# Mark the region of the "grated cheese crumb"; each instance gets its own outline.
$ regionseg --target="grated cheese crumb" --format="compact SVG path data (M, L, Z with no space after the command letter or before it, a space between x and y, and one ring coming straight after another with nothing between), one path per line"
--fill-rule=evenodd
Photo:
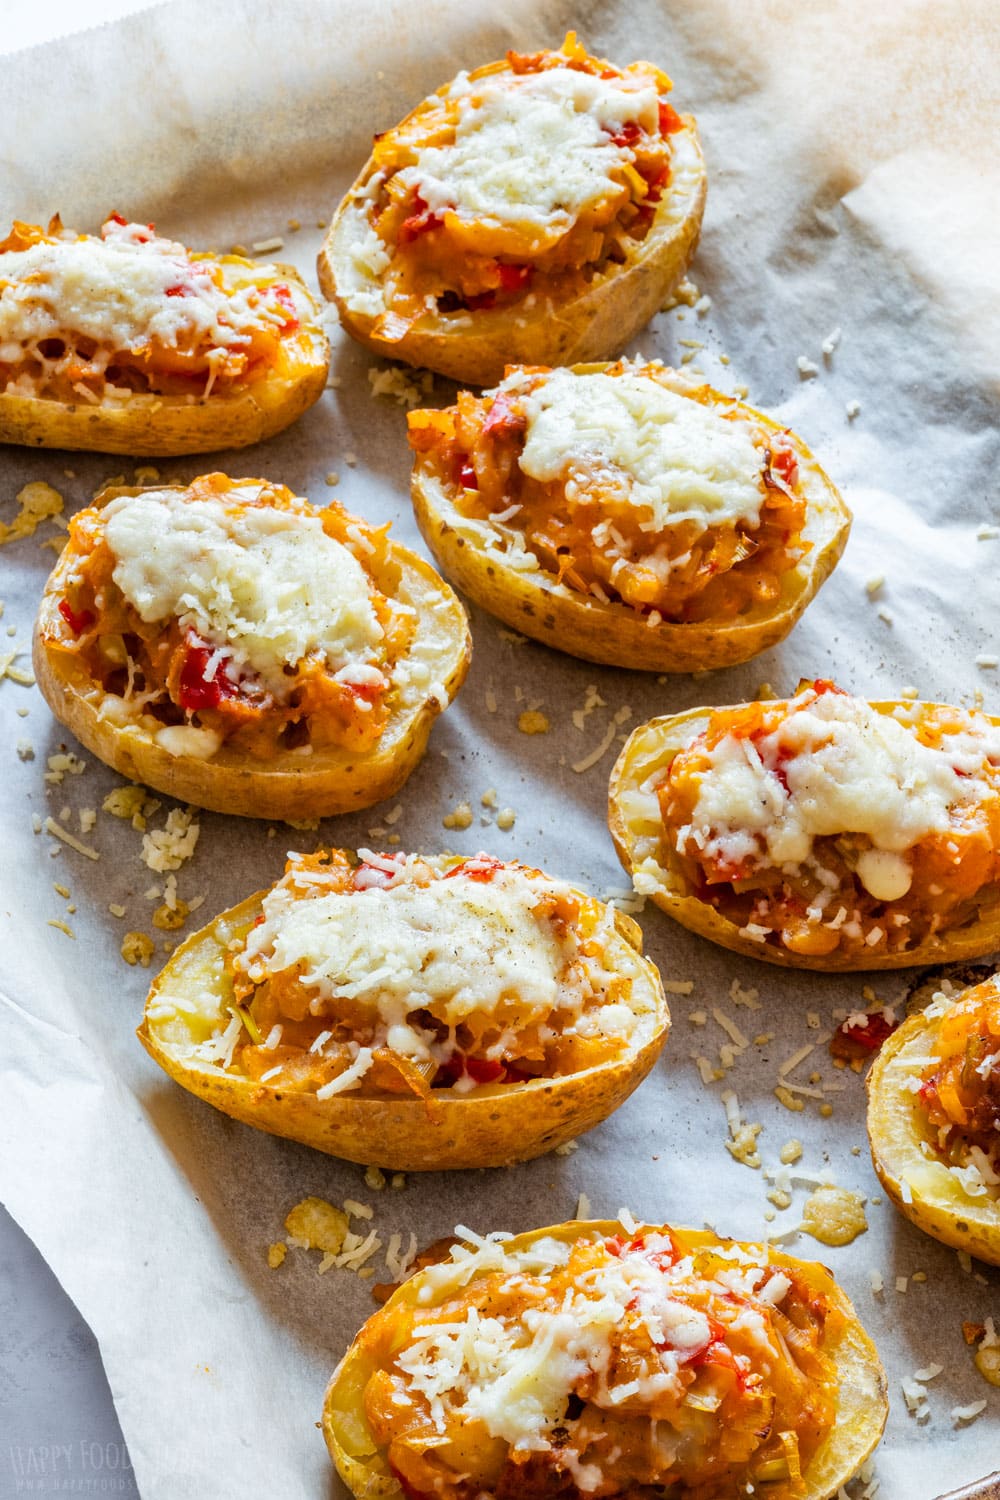
M861 403L856 399L850 399L845 406L845 412L849 421L853 421L860 413L861 409Z
M568 1140L555 1148L554 1154L561 1156L567 1156L578 1150L578 1142L575 1140Z
M414 372L399 366L391 366L381 369L373 365L367 372L372 398L387 397L410 410L425 401L433 393L433 375L431 371Z
M139 965L144 968L148 968L155 951L155 945L152 939L146 934L140 931L129 931L123 938L120 950L122 958L131 966Z
M788 1165L793 1165L801 1159L803 1154L803 1147L801 1141L796 1138L791 1138L782 1146L779 1156L781 1163Z
M802 1112L805 1107L804 1100L794 1096L786 1085L778 1085L773 1091L776 1098L791 1112Z
M965 1406L952 1407L950 1414L956 1425L973 1421L986 1409L987 1403L985 1398Z
M796 361L796 365L800 378L804 380L810 379L816 377L820 372L819 366L809 359L804 355L800 355Z
M33 535L40 523L62 513L64 506L63 496L44 480L27 483L15 496L20 510L10 524L0 522L0 546Z
M46 817L42 826L46 832L55 837L75 851L94 861L100 858L99 852L79 841L51 817Z
M279 1241L272 1244L268 1247L267 1256L267 1263L270 1269L276 1269L281 1266L285 1259L287 1252L287 1247L285 1243Z
M291 1208L285 1219L285 1228L290 1238L290 1242L307 1249L319 1249L332 1256L338 1256L344 1246L349 1227L348 1215L325 1200L315 1196L307 1196Z
M384 1189L386 1185L386 1178L381 1169L375 1166L368 1166L365 1171L364 1180L366 1185L370 1190L377 1191Z
M200 833L200 827L192 808L185 809L175 808L168 815L164 828L143 834L141 857L148 868L158 873L179 869L194 853Z
M530 736L548 733L551 727L550 721L545 714L535 710L526 710L519 715L517 723L518 730L523 734Z
M461 802L449 813L443 817L442 823L445 828L462 830L467 828L472 824L473 818L471 807L468 802Z
M75 939L76 935L71 928L66 922L59 919L49 919L47 925L61 931L70 938Z
M516 814L514 809L509 807L501 809L497 816L496 823L497 828L502 831L508 831L513 828L516 820Z

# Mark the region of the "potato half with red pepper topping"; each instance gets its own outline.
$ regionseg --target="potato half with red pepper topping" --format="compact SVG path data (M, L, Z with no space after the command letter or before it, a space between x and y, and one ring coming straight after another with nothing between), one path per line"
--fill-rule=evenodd
M115 213L96 236L67 232L56 217L47 229L17 222L0 245L0 442L145 455L175 455L246 446L283 430L319 398L325 384L330 351L312 298L294 268L195 252Z
M334 850L314 856L291 855L283 880L222 915L178 949L152 987L139 1036L153 1057L182 1086L239 1120L353 1161L401 1170L496 1166L541 1155L599 1123L631 1093L652 1067L668 1034L669 1016L657 970L642 954L637 924L571 886L523 865L482 855L468 859Z
M397 791L423 754L432 722L451 700L467 672L471 645L464 611L452 591L423 560L335 503L321 510L279 484L213 473L182 487L110 488L71 521L69 540L46 586L35 635L34 660L39 686L56 716L107 764L161 791L214 810L268 819L324 816L368 806Z
M480 397L461 391L454 407L409 413L409 441L416 453L411 494L421 531L446 574L477 603L532 638L589 661L661 672L721 667L745 660L783 639L838 561L847 540L851 516L834 487L799 438L760 413L657 363L557 368L512 368L498 387Z
M727 948L777 964L832 970L891 968L980 957L1000 946L1000 722L977 711L930 703L871 703L848 695L827 680L802 684L795 698L696 711L654 719L631 734L611 777L609 821L614 843L634 885L682 924Z
M761 1245L743 1244L685 1228L579 1221L512 1237L460 1231L449 1258L420 1270L364 1325L331 1379L322 1420L328 1447L341 1475L358 1500L583 1500L626 1500L669 1495L674 1500L729 1500L740 1494L776 1500L827 1500L853 1475L879 1441L887 1411L884 1374L875 1349L829 1270Z
M996 975L956 996L938 993L923 1012L910 1017L884 1044L868 1077L868 1131L873 1163L885 1189L901 1213L919 1228L940 1241L1000 1266L1000 982Z
M374 351L480 386L497 381L510 361L553 364L612 357L657 312L691 260L701 225L706 178L693 118L679 116L668 101L671 80L646 61L620 68L589 55L571 32L560 50L526 55L509 52L505 61L460 74L376 140L372 156L336 213L318 264L321 290L337 303L345 329Z

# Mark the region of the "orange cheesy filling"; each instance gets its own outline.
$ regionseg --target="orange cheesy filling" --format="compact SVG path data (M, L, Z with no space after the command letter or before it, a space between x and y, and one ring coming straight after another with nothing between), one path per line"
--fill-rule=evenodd
M646 236L671 181L671 137L683 124L666 97L673 85L663 73L643 61L621 69L590 55L571 32L560 50L524 55L508 51L506 61L460 75L375 141L368 219L389 261L383 279L387 312L377 327L387 337L400 337L405 327L430 307L442 313L485 310L580 292L598 273L623 262ZM537 92L535 80L560 70L552 89L554 103L572 113L591 112L596 120L591 139L576 146L557 137L552 149L577 153L584 167L589 153L600 151L603 180L581 202L533 204L523 198L526 156L547 148L522 134L540 124L529 115L517 123L517 95ZM493 131L482 130L484 158L474 164L480 179L506 176L493 201L481 193L464 196L456 164L466 136L481 127L488 109ZM623 100L575 97L573 87L559 87L567 72L614 84ZM574 160L562 161L563 173L574 169ZM461 167L469 173L467 155L461 155Z
M527 867L482 855L460 861L361 851L360 861L336 849L313 855L290 855L284 878L265 898L262 914L226 958L234 995L227 1045L229 1064L242 1074L288 1091L316 1093L321 1100L343 1091L370 1096L416 1095L434 1109L433 1091L468 1092L481 1085L516 1083L573 1073L620 1056L631 1030L631 977L604 972L601 961L608 920L599 903Z
M1000 736L985 716L938 705L885 716L827 682L805 683L792 701L759 702L711 713L708 727L675 756L657 791L663 823L663 859L679 866L689 890L752 938L806 956L902 952L939 933L962 927L995 909L1000 895Z
M1000 1186L1000 992L994 979L968 992L954 1003L939 1021L931 1048L932 1060L923 1070L917 1100L936 1136L937 1148L948 1161L959 1166L975 1165L995 1197Z
M205 756L224 746L265 762L292 750L305 755L335 746L364 752L379 743L393 706L392 670L413 640L416 612L390 595L399 570L389 557L388 526L375 529L334 503L320 510L282 486L212 474L195 479L181 497L157 490L80 511L70 522L68 547L60 567L64 585L59 624L45 635L46 648L75 658L105 694L104 712L142 723L154 735L166 728L203 730ZM241 576L245 561L274 528L291 535L300 526L311 528L310 537L300 537L306 551L329 538L333 557L348 565L359 596L348 604L367 615L369 645L360 655L346 642L342 659L322 649L330 621L306 589L295 624L300 645L315 642L298 657L297 649L268 652L268 629L281 644L280 596L277 623L267 618L268 601L251 598L244 611L254 618L204 613L205 595L215 586L222 602L251 588L252 575ZM183 594L183 572L174 587L182 591L172 606L161 603L154 618L119 586L124 560L112 547L113 523L139 504L154 509L159 499L172 507L162 523L168 530L191 513L192 525L206 520L220 534L232 567L225 577L204 580L200 599ZM253 626L265 640L251 661L242 647ZM147 554L154 559L164 536L153 532ZM240 538L230 546L226 525Z
M297 362L316 357L310 352L316 333L312 301L300 283L275 266L259 266L240 256L196 253L155 233L154 226L130 223L116 213L103 224L100 236L73 235L55 217L47 228L18 222L0 243L0 392L41 397L77 405L129 397L133 393L195 398L241 391L267 375L292 375Z
M728 429L745 433L751 470L744 486L757 492L749 510L714 521L712 511L696 512L686 502L687 474L681 471L667 503L683 513L675 519L647 503L626 466L603 453L600 436L584 438L576 452L570 448L553 478L527 473L524 466L532 397L544 397L553 379L566 384L571 372L512 368L501 387L480 397L460 391L455 407L409 413L409 443L430 467L462 515L490 522L534 557L538 566L572 591L599 601L626 605L651 623L727 620L774 603L780 596L783 578L810 549L803 536L807 507L792 437L749 420L746 411L707 388L679 384L674 373L657 364L638 366L620 362L602 369L600 379L627 382L634 390L646 382L690 403ZM654 423L640 420L636 425L640 443Z
M497 1241L485 1242L469 1284L465 1270L436 1306L391 1302L371 1319L360 1336L367 1379L362 1396L366 1423L408 1500L596 1500L726 1500L738 1493L764 1493L770 1481L783 1480L789 1494L804 1493L801 1475L837 1416L838 1378L828 1347L841 1334L845 1317L822 1290L827 1273L806 1279L794 1265L699 1243L682 1230L656 1229L607 1239L583 1235L570 1245L551 1238L509 1257ZM447 1286L448 1265L431 1267L432 1287Z

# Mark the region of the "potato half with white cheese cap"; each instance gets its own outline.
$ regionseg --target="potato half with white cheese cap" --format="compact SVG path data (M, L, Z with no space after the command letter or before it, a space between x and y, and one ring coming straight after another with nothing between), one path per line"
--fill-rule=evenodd
M152 1056L179 1084L238 1120L352 1161L408 1171L505 1165L542 1154L598 1124L631 1093L652 1067L668 1035L669 1015L657 969L643 954L637 924L582 892L524 865L480 855L468 859L334 850L311 856L292 854L282 881L222 915L179 947L151 988L139 1037Z
M420 528L445 574L482 607L535 640L590 661L658 672L685 672L736 664L772 646L787 634L841 557L851 517L837 491L799 438L761 413L656 362L554 369L512 368L498 387L480 397L463 391L452 408L410 412L409 440L416 453L411 495Z
M1000 1266L1000 976L995 976L954 996L938 992L923 1011L910 1017L883 1045L868 1076L868 1134L874 1167L884 1187L900 1212L919 1228L943 1243Z
M632 733L611 775L609 823L615 846L638 891L649 896L678 922L730 949L777 964L831 970L891 968L980 957L1000 946L1000 721L976 711L932 703L866 702L819 680L801 685L794 699L691 711L650 721Z
M357 1500L523 1500L542 1495L560 1500L638 1500L638 1496L731 1500L736 1494L780 1500L830 1500L868 1457L879 1440L887 1414L885 1375L874 1346L829 1270L766 1246L724 1240L707 1231L636 1224L623 1212L622 1221L577 1221L518 1235L479 1236L461 1227L449 1256L416 1272L362 1328L331 1379L322 1422L331 1457Z
M321 289L338 306L344 328L373 351L479 386L497 381L509 362L556 364L612 357L662 306L694 255L703 211L707 178L693 118L678 115L668 101L671 80L646 61L619 68L589 55L571 32L559 50L526 55L509 52L505 61L461 73L375 141L373 154L337 211L317 264Z
M296 270L288 265L256 264L240 256L194 252L156 233L152 225L130 223L116 213L105 222L99 236L65 232L57 217L47 229L18 222L0 245L0 442L149 456L186 454L250 445L283 430L317 400L324 389L329 360L329 343L317 319L317 307Z
M450 587L420 557L335 503L319 509L281 485L214 473L183 487L109 488L71 521L68 541L47 583L35 632L34 661L39 687L57 718L90 750L121 773L183 800L222 812L264 818L320 817L367 807L397 791L424 753L432 722L447 706L465 678L471 650L466 614Z

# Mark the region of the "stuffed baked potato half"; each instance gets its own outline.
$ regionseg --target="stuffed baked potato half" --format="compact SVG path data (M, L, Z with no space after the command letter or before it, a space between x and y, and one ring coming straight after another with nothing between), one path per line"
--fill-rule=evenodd
M453 592L421 558L336 504L317 508L279 484L217 474L200 477L187 487L108 488L70 523L70 538L46 585L34 637L34 665L39 687L56 717L94 754L121 773L186 802L240 816L288 819L323 816L364 808L396 792L422 757L433 722L465 680L471 648L465 612Z
M479 397L462 391L454 407L409 413L409 440L416 453L411 494L421 532L445 573L474 601L520 632L564 652L595 662L664 673L729 666L770 648L788 633L844 552L851 513L801 440L763 414L661 365L622 362L608 366L510 370L498 388Z
M312 298L294 267L256 264L242 257L194 252L156 234L152 226L130 223L113 214L98 236L69 234L55 218L47 230L18 222L0 246L0 441L25 445L153 456L186 454L246 446L274 435L296 420L323 393L330 351Z
M417 1271L364 1326L334 1374L326 1396L322 1423L329 1451L344 1481L359 1500L436 1496L440 1500L507 1500L526 1495L593 1495L618 1500L641 1494L721 1500L746 1493L781 1500L827 1500L853 1475L879 1441L887 1411L885 1377L876 1350L829 1271L766 1246L742 1244L700 1231L629 1223L576 1221L515 1236L480 1238L463 1229L449 1259Z
M907 1219L937 1240L1000 1266L1000 985L996 976L952 998L938 993L924 1012L911 1016L884 1043L868 1075L868 1134L874 1167L891 1200Z
M178 949L152 987L139 1036L152 1057L182 1086L237 1120L355 1162L408 1171L497 1166L541 1155L598 1124L628 1097L654 1064L669 1030L669 1016L657 970L642 954L637 924L583 893L527 867L490 858L422 857L336 851L314 856L291 855L283 881L219 917Z
M337 211L317 264L321 289L337 305L346 331L376 353L429 368L465 384L491 385L511 362L552 365L607 358L618 353L662 306L694 254L704 206L706 174L693 118L679 116L667 101L671 80L647 62L620 69L589 55L571 33L560 50L520 55L459 75L376 140L373 154Z
M776 964L833 971L890 968L975 958L1000 947L1000 722L979 712L930 703L864 702L822 681L801 685L796 698L662 716L634 730L610 777L609 824L616 849L636 888L687 928L731 950Z

